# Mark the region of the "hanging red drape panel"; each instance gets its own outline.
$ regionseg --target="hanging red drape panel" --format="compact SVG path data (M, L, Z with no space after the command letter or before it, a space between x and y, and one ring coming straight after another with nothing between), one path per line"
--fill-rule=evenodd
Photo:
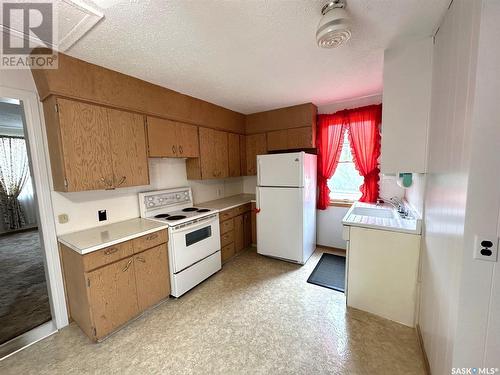
M344 114L341 112L333 114L318 115L317 121L317 156L318 170L317 177L318 193L317 208L323 210L328 207L330 200L330 191L327 184L328 179L332 177L338 164L341 152L344 135L346 128Z
M379 195L379 175L378 160L380 155L381 143L380 130L382 105L372 105L347 111L348 113L348 131L353 159L356 168L364 178L364 182L360 189L362 195L360 202L376 202Z

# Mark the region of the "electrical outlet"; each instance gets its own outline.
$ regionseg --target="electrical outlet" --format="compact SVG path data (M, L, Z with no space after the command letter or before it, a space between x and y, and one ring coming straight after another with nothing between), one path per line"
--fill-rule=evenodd
M58 216L58 221L60 224L64 224L68 222L69 220L69 216L66 214L61 214L59 215Z
M107 211L105 210L99 210L98 213L98 219L101 223L101 221L106 221L107 219Z
M498 249L498 244L499 240L498 237L492 237L475 235L474 256L475 260L476 259L488 261L495 262L497 261Z

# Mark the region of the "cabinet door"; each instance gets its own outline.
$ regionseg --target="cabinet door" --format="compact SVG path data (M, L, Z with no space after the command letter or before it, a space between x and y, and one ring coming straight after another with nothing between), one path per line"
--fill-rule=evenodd
M229 176L228 161L229 157L228 156L228 140L227 133L222 131L215 131L215 135L214 139L215 143L215 149L216 161L215 165L216 169L216 178L224 178Z
M216 178L216 166L215 135L215 131L211 129L199 127L199 131L200 153L200 159L201 179L207 179Z
M253 232L252 225L252 213L248 211L243 214L243 248L246 248L252 245L252 230Z
M139 311L137 298L136 281L134 270L133 258L129 257L98 269L87 274L89 289L89 300L97 339L104 337L137 315Z
M244 135L239 135L240 149L240 165L241 175L245 175L247 170L246 155L246 136Z
M293 149L310 148L314 147L315 143L313 137L313 131L312 127L303 127L299 128L287 129L287 149Z
M107 113L106 108L102 107L59 98L57 99L62 150L67 191L78 191L111 188L113 184L113 177Z
M118 110L108 109L108 116L111 151L114 178L113 181L114 188L123 187L145 185L149 185L149 178L148 163L146 145L146 136L144 120L143 116Z
M182 123L177 123L177 140L178 144L177 151L178 151L177 155L181 157L186 157L190 158L199 157L199 150L198 129L196 126Z
M167 252L167 246L163 244L145 251L134 256L134 262L137 286L137 297L139 310L142 311L170 295L170 287Z
M245 246L244 245L244 230L243 215L239 215L235 217L234 218L234 236L235 252L237 253L243 250Z
M247 165L247 175L257 175L256 156L262 154L267 154L267 148L266 133L259 133L261 134L247 135L246 138L246 143Z
M277 130L279 131L275 131L269 132L267 134L267 148L269 151L274 150L284 150L288 148L288 141L287 143L288 134L287 130Z
M228 157L229 177L236 177L241 175L240 150L240 138L238 134L228 133Z
M150 157L179 157L178 151L177 127L177 123L173 121L151 117L147 117L148 148L148 152Z

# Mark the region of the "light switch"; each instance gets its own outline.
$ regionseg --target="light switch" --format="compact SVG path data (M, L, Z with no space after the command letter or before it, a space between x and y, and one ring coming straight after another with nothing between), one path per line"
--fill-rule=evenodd
M68 222L69 220L69 218L67 214L61 214L59 215L58 216L58 221L60 224L64 224Z
M498 249L498 244L499 240L498 237L492 237L476 235L475 239L474 258L476 259L488 261L495 262L497 261Z

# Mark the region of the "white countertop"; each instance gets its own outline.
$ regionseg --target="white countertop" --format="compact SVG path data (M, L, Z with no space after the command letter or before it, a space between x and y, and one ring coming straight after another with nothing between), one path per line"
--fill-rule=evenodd
M411 212L413 216L412 218L401 218L394 207L388 204L377 205L371 203L355 202L348 211L342 220L343 225L348 226L353 226L376 229L414 234L421 235L421 220L415 212ZM353 214L353 210L357 207L361 207L380 210L392 210L394 218L385 218L361 215Z
M58 240L63 244L83 255L94 251L126 241L148 234L164 229L169 228L166 224L156 221L139 218L135 218L129 220L92 228L59 236Z
M196 206L213 209L218 209L216 210L222 211L236 207L250 202L255 201L255 194L240 194L232 196L205 202L197 203Z

